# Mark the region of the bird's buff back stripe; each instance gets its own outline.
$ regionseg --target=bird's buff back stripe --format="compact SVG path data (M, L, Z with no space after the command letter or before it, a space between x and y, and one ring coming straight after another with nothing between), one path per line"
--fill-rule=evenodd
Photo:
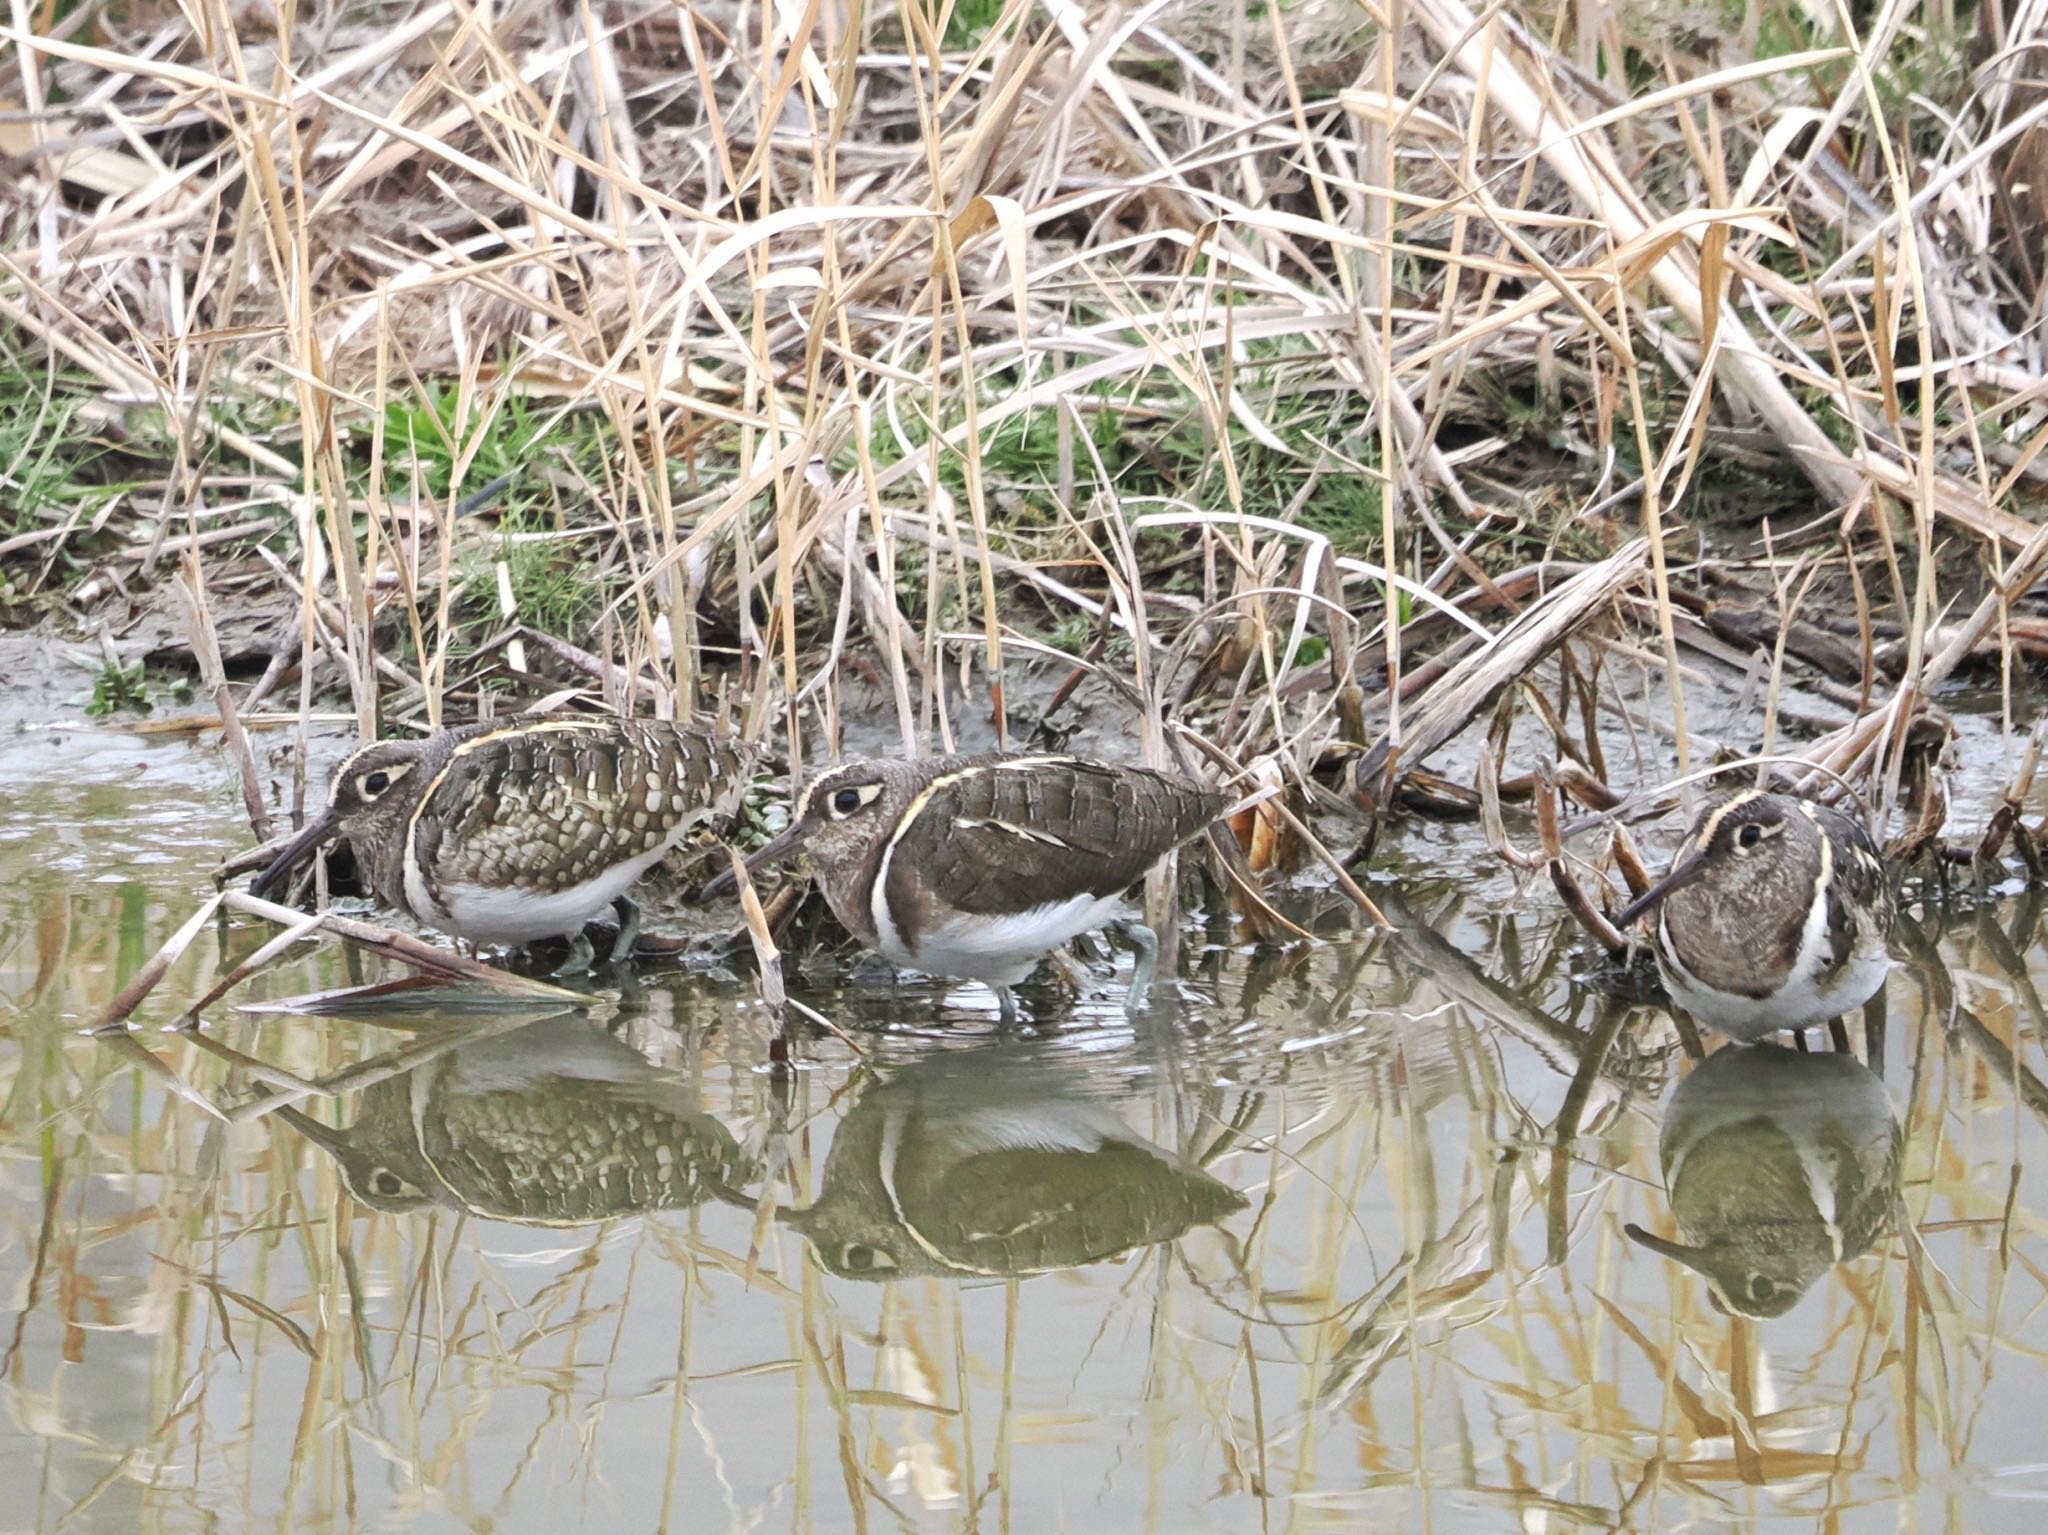
M896 935L900 946L900 933L888 908L887 891L888 878L897 846L928 806L934 795L950 786L989 772L1023 770L1069 764L1076 760L1068 756L1047 755L1004 760L994 763L982 763L938 775L913 797L885 846L877 866L870 892L870 911L878 935ZM807 791L803 808L808 809L809 795Z

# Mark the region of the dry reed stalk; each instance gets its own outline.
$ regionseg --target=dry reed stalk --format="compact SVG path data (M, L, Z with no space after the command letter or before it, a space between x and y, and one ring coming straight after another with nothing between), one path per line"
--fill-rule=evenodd
M1539 838L1551 879L1570 914L1611 954L1623 954L1629 947L1628 940L1588 898L1567 864L1559 829L1557 780L1554 766L1547 757L1539 766L1535 804Z
M509 996L526 997L562 1007L591 1008L606 1001L602 996L579 992L495 968L389 928L329 912L324 917L325 931L417 968L455 980L470 981ZM223 902L231 908L292 930L305 920L304 912L253 896L241 889L229 889L217 895L205 910L210 913L212 905Z
M787 999L781 969L781 958L764 910L746 869L745 862L736 851L729 851L745 925L756 956L763 1000L778 1016Z
M1368 804L1380 805L1400 766L1425 762L1429 754L1466 727L1501 689L1519 678L1581 626L1604 614L1617 595L1643 572L1649 547L1640 539L1568 579L1451 670L1429 692L1411 720L1407 738L1398 749L1384 736L1351 769L1351 780Z
M901 43L830 9L781 11L729 36L696 15L613 21L423 4L333 44L287 15L274 72L239 12L206 0L199 30L135 52L17 10L12 36L44 95L25 164L46 205L35 238L97 284L6 257L0 311L115 397L158 401L181 422L179 486L215 443L287 482L295 519L302 734L322 657L333 660L367 734L380 711L458 717L533 665L595 677L617 708L686 710L720 672L699 623L736 628L745 732L780 714L793 779L843 730L846 680L878 651L903 751L954 735L947 673L982 666L1000 738L1015 706L1001 688L1028 638L1017 593L1106 622L1096 668L1127 671L1144 706L1148 757L1166 745L1155 714L1190 711L1236 757L1272 748L1299 777L1384 710L1365 781L1398 777L1553 643L1513 617L1544 584L1496 575L1495 529L1525 511L1513 458L1440 446L1447 423L1505 433L1474 390L1527 368L1546 407L1590 423L1601 481L1536 536L1610 535L1609 510L1638 494L1663 652L1676 691L1692 626L1664 563L1677 505L1716 453L1714 388L1736 395L1883 546L1910 665L1884 716L1815 755L1891 778L1911 708L1962 660L1935 626L1934 515L2025 552L2036 534L2017 496L2048 432L2026 416L2040 341L2003 336L1934 259L2001 152L2041 126L2012 53L1991 70L1986 121L1910 165L1875 96L1906 14L1889 7L1872 38L1768 60L1668 60L1668 85L1621 99L1588 63L1630 41L1626 15L1560 17L1551 47L1506 12L1415 0L1324 75L1303 27L1233 15L1212 49L1198 19L1152 8L1103 24L1064 0L1037 31L1015 5L969 50L947 46L944 14L905 12ZM463 665L480 552L510 610L508 561L461 509L460 486L521 396L600 416L610 432L591 511L573 493L577 566L623 577L593 633L497 635ZM1102 532L1072 519L1096 483L1112 489L1096 411L1126 413L1129 439L1152 438L1160 406L1198 413L1222 493ZM1383 499L1373 562L1339 560L1337 545L1247 488L1254 450L1323 474L1372 475ZM1035 542L998 449L1053 410L1061 528ZM1266 347L1374 407L1345 443L1287 429L1292 384L1260 369ZM389 489L413 445L386 440L411 401L446 383L456 418L427 446L448 459L448 493ZM1868 120L1886 195L1831 204L1821 189L1843 126ZM1249 639L1211 693L1165 691L1200 629L1227 611ZM1191 600L1137 556L1172 527L1208 584ZM1851 254L1796 281L1762 241L1808 250L1839 226ZM1798 723L1783 622L1774 643L1765 731ZM273 439L217 421L242 391L294 411ZM1851 456L1823 439L1800 390L1827 396L1862 440ZM1615 491L1614 416L1628 398L1642 481ZM1919 556L1908 593L1883 495L1906 499ZM1848 63L1855 87L1807 107L1800 73ZM1106 591L1049 573L1078 540L1096 555ZM1664 217L1639 189L1668 173L1699 208ZM1649 426L1661 366L1684 379L1671 425ZM1331 666L1291 670L1317 619L1329 628ZM1976 426L2017 422L2003 479ZM922 595L899 576L899 550L927 548ZM45 151L71 133L96 135L90 164ZM1386 691L1368 707L1355 673L1383 660ZM688 92L649 85L682 48ZM127 189L86 205L72 170ZM166 303L134 275L156 264L176 273ZM1110 628L1136 639L1132 662L1111 661Z
M203 930L227 897L227 892L220 892L206 899L193 914L135 973L103 1011L88 1032L97 1034L117 1032Z
M1874 754L1887 751L1894 759L1904 746L1905 728L1915 707L1944 682L1999 620L2009 603L2033 585L2048 568L2048 525L2035 530L2025 547L2005 565L1992 589L1977 604L1967 619L1953 630L1946 642L1903 680L1886 705L1853 725L1816 741L1801 755L1815 765L1797 781L1808 792L1818 788L1823 777L1849 775L1884 760Z
M219 979L208 991L186 1008L179 1021L186 1026L196 1028L205 1009L249 976L264 968L297 944L314 936L326 921L326 913L315 913L302 916L283 931L263 944Z
M273 839L273 826L263 799L260 776L227 679L216 632L206 600L203 574L195 553L174 584L184 608L191 647L199 663L202 683L213 697L223 735L235 757L241 785L244 807L255 835L263 843Z

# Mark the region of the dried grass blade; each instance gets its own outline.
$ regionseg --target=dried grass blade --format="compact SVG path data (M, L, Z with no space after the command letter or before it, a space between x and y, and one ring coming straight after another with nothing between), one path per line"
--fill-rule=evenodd
M517 975L434 946L395 930L330 912L325 915L325 928L338 936L429 971L475 982L505 994L576 1008L598 1007L607 999ZM301 922L304 912L259 898L240 890L228 890L219 897L235 910L289 927Z
M226 892L218 892L202 903L200 907L135 974L109 1004L89 1032L101 1033L117 1030L157 985L204 928L227 897Z

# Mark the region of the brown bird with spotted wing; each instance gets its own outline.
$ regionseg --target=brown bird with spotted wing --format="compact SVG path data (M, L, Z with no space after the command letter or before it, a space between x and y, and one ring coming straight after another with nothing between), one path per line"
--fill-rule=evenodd
M1618 915L1622 927L1654 911L1653 943L1661 974L1674 1001L1700 1022L1744 1043L1823 1023L1861 1006L1883 985L1891 964L1887 946L1895 914L1889 877L1867 831L1843 812L1794 796L1751 790L1718 799L1701 813L1662 879Z
M556 936L572 936L576 948L564 972L587 969L593 955L583 925L610 907L622 924L610 958L616 964L632 954L639 916L625 892L698 823L730 815L744 790L750 754L735 740L706 726L591 716L492 722L445 730L418 741L382 741L360 748L337 765L330 780L328 808L259 875L252 888L261 893L321 844L339 835L349 842L379 899L424 924L475 943L521 945Z
M1164 772L1051 755L992 755L847 762L814 780L800 798L788 829L747 860L750 873L805 850L832 911L850 932L896 964L937 975L981 980L996 989L1006 1020L1015 1016L1010 989L1060 944L1118 918L1125 890L1220 816L1231 796ZM1156 957L1156 935L1134 923L1125 929L1140 952L1128 1005L1141 1005ZM731 888L729 873L706 887L707 897Z

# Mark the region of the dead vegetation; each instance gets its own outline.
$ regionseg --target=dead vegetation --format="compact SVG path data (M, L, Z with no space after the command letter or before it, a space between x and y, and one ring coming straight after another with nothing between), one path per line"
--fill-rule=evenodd
M2048 4L1513 3L830 6L99 3L14 6L0 110L0 604L83 651L92 709L223 736L259 839L319 792L270 793L279 732L401 730L549 701L656 713L720 708L799 771L851 743L905 750L1129 733L1117 748L1302 790L1237 818L1251 873L1277 879L1334 825L1368 854L1383 816L1464 818L1516 880L1550 880L1589 928L1642 870L1627 824L1672 784L1735 763L1865 799L1901 856L1991 888L2041 857L2033 669L2043 656ZM760 1204L547 1233L538 1266L497 1206L379 1214L308 1134L558 1006L601 1006L342 915L305 916L229 890L161 936L103 891L16 924L21 1015L112 1026L71 1049L14 1033L5 1102L19 1300L0 1375L36 1449L39 1523L175 1512L330 1523L436 1506L475 1523L605 1495L649 1528L731 1517L1010 1528L1059 1523L1047 1493L1156 1462L1142 1518L1514 1517L1604 1528L1942 1501L1952 1523L2036 1466L1995 1427L2026 1420L2043 1270L2021 1171L2042 1148L2040 901L1905 926L1914 964L1892 1032L1904 1154L1887 1232L1779 1331L1711 1313L1696 1279L1619 1234L1670 1225L1650 1107L1679 1067L1670 1036L1595 1004L1575 928L1421 879L1335 895L1319 949L1208 950L1217 1003L1153 1060L1139 1041L1087 1054L1090 1085L1253 1201L1244 1219L1048 1283L844 1285L774 1218L821 1183L819 1141L929 1040L816 1041L814 1071L769 1077L770 1024L720 984L652 992L628 1022L747 1147ZM499 1015L424 1029L361 949L498 993ZM769 1000L783 1000L775 898L748 909ZM1963 763L1942 704L1967 682L1974 735ZM350 1017L265 1033L258 1008ZM1333 844L1328 881L1368 877Z
M1937 690L1967 667L2000 686L2007 726L2043 648L2044 300L2038 167L2048 138L2040 0L1857 9L1754 0L1717 9L1352 4L800 8L393 4L305 13L210 3L18 12L0 290L14 511L0 543L10 609L94 634L106 658L93 703L117 710L149 695L138 660L184 655L241 765L253 825L304 805L268 806L241 718L306 723L323 703L380 732L572 697L635 712L719 708L801 770L841 749L848 720L881 720L904 751L1071 729L1070 697L1130 722L1148 759L1254 764L1377 813L1431 800L1417 769L1476 719L1499 723L1457 814L1538 773L1631 795L1723 761L1786 756L1816 791L1862 793L1905 852L1937 846L1945 818ZM1619 720L1635 760L1610 764L1599 735ZM2000 840L2037 838L2018 801Z

